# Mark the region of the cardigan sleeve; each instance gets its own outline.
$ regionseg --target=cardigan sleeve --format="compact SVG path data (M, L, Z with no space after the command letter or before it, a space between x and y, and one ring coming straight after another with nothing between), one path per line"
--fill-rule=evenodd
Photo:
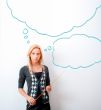
M46 74L46 86L50 85L50 80L49 71L47 66L45 66L46 70L45 68Z
M25 81L26 76L25 78L24 68L21 68L19 72L18 84L18 88L23 88Z

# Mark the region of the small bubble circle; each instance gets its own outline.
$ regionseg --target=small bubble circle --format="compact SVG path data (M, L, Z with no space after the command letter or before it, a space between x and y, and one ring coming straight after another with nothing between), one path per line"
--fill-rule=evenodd
M48 50L52 50L52 47L50 46L48 46Z
M28 40L27 43L28 44L31 42Z
M28 29L25 28L23 31L23 34L27 34L28 33Z
M26 39L29 37L27 35L23 37Z

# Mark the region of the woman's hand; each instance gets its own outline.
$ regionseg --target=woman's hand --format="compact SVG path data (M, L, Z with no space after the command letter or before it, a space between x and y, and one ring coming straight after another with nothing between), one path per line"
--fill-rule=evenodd
M30 105L35 105L36 103L36 101L33 97L29 96L27 97L27 101L28 101Z
M51 86L49 85L47 86L46 87L46 91L49 92L51 91Z

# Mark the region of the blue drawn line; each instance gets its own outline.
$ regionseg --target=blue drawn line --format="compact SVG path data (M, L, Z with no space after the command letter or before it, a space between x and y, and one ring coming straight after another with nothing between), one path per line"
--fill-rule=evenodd
M55 43L56 42L61 39L69 39L76 35L80 36L80 35L85 37L92 38L100 42L101 42L101 39L98 38L93 36L89 36L85 34L73 34L69 37L65 37L57 39L53 42L53 46Z
M20 22L24 23L25 25L26 23L26 22L19 19L13 15L13 12L8 3L8 0L6 0L7 7L8 7L11 12L12 17Z
M6 0L7 7L8 7L11 13L12 17L20 22L24 23L28 28L34 31L38 34L47 36L52 37L58 37L63 35L64 34L68 33L72 31L76 28L79 28L83 26L87 23L94 18L99 8L101 8L101 5L100 5L97 7L96 8L92 16L80 25L76 26L74 26L69 30L61 33L57 35L50 35L46 33L42 33L40 32L36 29L31 28L26 22L27 21L23 21L19 19L13 15L13 11L10 7L8 3L8 0Z
M74 67L69 65L67 66L62 66L58 65L53 62L54 65L58 67L65 68L78 69L83 68L87 68L99 63L101 63L101 60L97 61L95 61L95 62L91 64L86 66L82 66Z
M85 34L72 34L74 35L69 36L71 37L65 38L67 37L61 38L60 38L54 41L53 43L53 47L52 51L53 49L52 54L52 61L53 65L58 66L56 67L67 68L76 69L83 68L87 68L99 63L101 63L101 60L95 61L92 63L88 65L84 66L72 67L74 66L69 65L65 66L59 65L55 63L54 62L54 58L55 60L53 53L55 51L54 46L55 42L57 42L59 40L64 39L69 39L76 35L81 35L82 36L83 35L83 37L91 38L97 40L99 42L101 42L101 39L99 39L93 36L89 36Z

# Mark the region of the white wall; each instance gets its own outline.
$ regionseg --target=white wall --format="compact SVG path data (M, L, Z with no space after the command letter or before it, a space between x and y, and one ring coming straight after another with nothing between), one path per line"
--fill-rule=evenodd
M101 56L101 46L100 42L101 36L101 25L100 21L101 17L101 9L98 8L96 15L93 19L83 26L80 27L73 30L69 33L55 37L50 37L47 35L43 35L36 32L30 29L23 23L14 18L14 15L16 16L16 12L13 16L7 6L6 1L2 0L0 3L0 110L25 110L26 102L24 98L19 94L17 88L18 84L18 80L19 70L23 65L26 65L27 61L27 51L30 45L34 43L40 44L43 50L44 58L44 63L49 67L51 82L53 89L50 95L50 102L52 110L101 110L101 85L100 87L101 82L100 77L101 79L101 62L100 64ZM50 35L54 35L63 32L63 30L69 30L71 25L73 24L69 24L70 26L66 28L62 22L58 26L56 23L54 30L51 26L49 27L46 23L43 30L43 24L38 24L39 28L36 28L41 32L46 32ZM77 25L91 17L94 13L97 6L101 5L101 1L92 1L95 3L90 4L90 0L87 3L89 7L91 5L92 10L88 10L90 14L82 20L76 24L76 22L72 17L74 25ZM28 38L25 39L24 36L23 31L25 28L28 29ZM8 3L13 3L12 0L8 0ZM33 3L37 3L34 0ZM34 16L33 12L31 16ZM69 39L67 39L71 36L73 36ZM94 37L88 37L92 35ZM27 43L28 40L31 43ZM53 52L53 46L55 50ZM69 67L63 67L70 65ZM39 12L36 10L37 14ZM20 19L22 20L24 16ZM58 28L60 26L63 28ZM48 27L47 30L46 31L46 27ZM49 50L49 45L51 47ZM54 60L52 59L54 55ZM78 66L83 66L83 68ZM21 7L19 6L20 11ZM27 6L27 8L31 6ZM80 50L85 49L82 51ZM95 63L93 62L98 61Z

